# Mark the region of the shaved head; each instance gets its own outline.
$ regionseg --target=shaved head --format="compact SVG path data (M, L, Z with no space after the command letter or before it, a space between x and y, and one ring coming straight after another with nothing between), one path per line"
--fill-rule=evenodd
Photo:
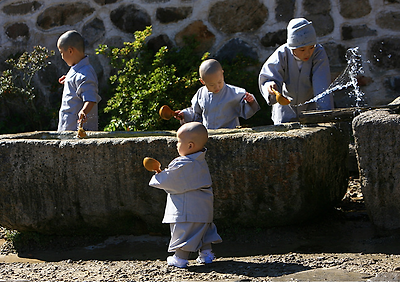
M178 128L177 135L178 137L187 142L195 144L194 145L193 152L200 151L198 150L204 149L203 148L206 143L208 139L208 134L207 130L203 124L199 122L191 122L183 124L179 129Z
M215 74L220 71L222 71L222 67L218 61L214 59L209 59L202 62L199 68L199 72L200 78L204 79L207 76Z
M71 47L72 47L83 53L85 52L85 48L84 41L83 37L76 31L75 30L71 30L66 32L60 36L57 43L57 47L62 49L65 50Z

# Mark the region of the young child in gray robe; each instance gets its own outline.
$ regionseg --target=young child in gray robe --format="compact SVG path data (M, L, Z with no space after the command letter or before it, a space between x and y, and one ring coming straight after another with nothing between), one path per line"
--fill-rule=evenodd
M89 59L85 54L84 38L76 30L71 30L66 32L59 37L57 45L63 60L71 67L67 74L60 77L58 82L64 85L61 106L59 112L59 121L57 131L76 131L78 128L78 122L83 122L85 130L98 131L98 102L102 99L98 94L98 83L97 76L93 68L89 63Z
M202 62L199 68L200 81L204 86L199 89L193 97L191 101L191 107L181 110L175 111L175 117L183 123L194 121L202 122L207 129L232 128L240 127L239 116L247 120L254 115L260 108L260 107L254 96L242 88L227 84L224 81L223 69L218 61L214 59L209 59Z
M321 93L327 89L331 81L329 62L327 55L322 45L316 43L316 34L311 22L303 18L295 18L290 21L287 27L287 43L277 48L264 64L259 75L259 87L262 94L269 105L272 105L272 120L277 124L298 120L298 114L304 110L328 110L333 109L333 99L332 94L327 95L313 103L293 107L291 106L306 102ZM278 103L272 89L279 91L285 97L292 101L289 105L282 105Z
M187 266L190 252L198 252L197 262L207 264L212 262L215 257L212 251L211 243L218 243L222 241L213 222L213 196L211 176L205 159L206 149L204 146L207 141L208 137L207 129L199 122L193 122L182 125L177 132L177 150L180 156L174 159L165 170L155 174L151 179L149 185L167 191L167 200L164 217L162 223L170 223L171 239L169 245L168 252L174 252L174 255L167 258L168 265L179 267L183 268Z

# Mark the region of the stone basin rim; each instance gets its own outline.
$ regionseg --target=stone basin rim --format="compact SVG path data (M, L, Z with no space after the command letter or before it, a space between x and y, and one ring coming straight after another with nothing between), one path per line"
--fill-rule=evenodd
M158 130L156 131L138 131L134 132L126 131L114 131L110 132L98 131L87 131L87 137L81 139L76 136L77 131L67 131L63 132L51 131L41 131L27 132L12 134L6 134L0 135L0 140L18 140L22 139L35 140L71 140L78 141L82 140L105 139L112 139L121 138L125 139L130 138L157 137L176 137L176 130ZM278 125L271 125L252 127L243 127L232 129L228 129L208 130L209 135L210 137L214 136L234 134L250 134L273 133L282 134L294 131L304 130L312 128L323 127L331 123L324 123L312 125L302 125L297 122L292 122L290 123L285 123Z

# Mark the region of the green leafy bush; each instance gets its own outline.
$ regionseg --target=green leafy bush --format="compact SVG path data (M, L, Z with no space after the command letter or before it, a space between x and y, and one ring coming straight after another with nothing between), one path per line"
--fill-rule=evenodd
M158 116L158 109L165 104L176 110L187 107L190 103L190 98L200 85L197 70L202 58L193 56L192 51L197 43L193 41L185 47L179 50L175 49L170 50L163 46L156 54L146 46L145 40L151 33L151 27L147 27L144 31L135 31L135 42L125 42L123 48L110 48L103 44L96 50L98 54L103 54L110 58L110 64L116 69L116 74L110 77L113 95L107 102L107 106L104 110L112 115L111 120L105 129L109 131L124 130L132 130L130 131L176 128L179 123L176 119L165 121Z
M172 119L168 121L162 120L159 116L158 111L162 105L168 105L174 110L183 109L191 105L190 101L194 94L201 85L199 81L198 68L202 61L209 57L209 52L199 56L195 51L198 44L193 38L186 38L185 46L181 48L172 48L162 47L156 53L147 46L146 39L152 32L151 26L142 31L135 32L135 42L125 42L123 48L112 48L102 44L96 50L97 54L102 54L109 58L111 66L115 69L115 74L110 77L112 95L103 111L110 115L108 124L104 127L106 131L129 130L133 131L163 129L178 129L179 121ZM258 92L257 80L258 72L258 62L242 56L231 61L222 63L226 76L226 82L243 87L254 94Z
M33 79L36 73L49 65L49 57L55 55L54 51L48 51L46 47L36 46L31 53L25 52L17 59L9 59L5 61L12 68L3 71L0 77L0 103L4 117L0 121L0 133L14 133L16 132L38 130L42 129L42 121L49 119L42 112L42 108L38 109L36 103L39 92L34 88Z

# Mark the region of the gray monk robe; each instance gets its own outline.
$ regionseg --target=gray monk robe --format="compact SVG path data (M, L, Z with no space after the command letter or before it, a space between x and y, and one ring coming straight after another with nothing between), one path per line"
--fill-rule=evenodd
M66 76L64 83L62 100L59 115L58 131L75 131L78 129L77 120L79 119L78 114L86 101L96 102L92 109L88 114L86 123L84 125L85 130L94 131L98 131L98 102L102 99L98 94L98 82L96 72L90 64L88 55L78 63L70 68Z
M264 64L259 75L259 87L262 94L269 105L272 105L272 118L274 124L278 124L291 121L297 121L299 113L304 110L326 110L333 109L333 98L331 94L319 99L316 103L312 103L297 107L290 106L306 102L327 89L331 81L329 62L328 58L324 49L320 44L317 44L311 57L308 61L300 62L296 59L286 43L277 49L267 60ZM273 95L271 97L264 84L273 80L278 85L278 91L285 96L293 99L289 105L282 105L276 102Z
M211 186L212 182L207 163L205 159L206 149L202 151L185 156L177 157L161 172L152 176L149 185L163 190L167 192L167 200L163 223L176 223L176 225L171 225L171 240L169 250L171 252L178 248L188 251L194 252L201 248L202 244L210 244L213 242L220 242L221 238L217 233L216 228L213 222L213 192ZM188 227L193 230L195 231L187 231ZM197 223L197 225L192 225L187 223Z
M261 108L256 100L251 105L246 101L244 99L246 91L245 89L234 86L225 83L220 92L216 93L209 92L206 86L201 87L196 93L191 100L192 106L183 110L184 119L181 121L184 123L195 121L200 122L208 129L231 128L235 128L240 125L239 118L249 119L251 117Z

